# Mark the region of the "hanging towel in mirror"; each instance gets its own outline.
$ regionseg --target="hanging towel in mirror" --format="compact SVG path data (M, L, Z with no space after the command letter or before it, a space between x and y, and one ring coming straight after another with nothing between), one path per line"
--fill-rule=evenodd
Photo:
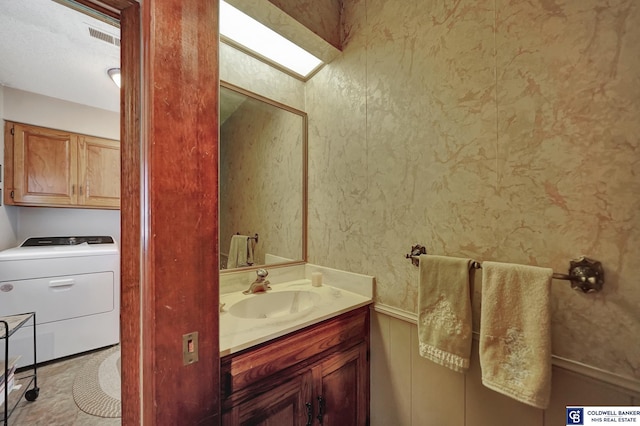
M547 407L549 402L551 381L550 293L550 286L553 269L547 268L492 262L482 262L482 284L480 334L480 360L483 384L487 387L524 403L543 409Z
M472 328L471 307L469 283L469 266L471 259L429 255L421 255L419 265L418 338L420 355L457 372L465 372L469 367L472 339Z
M248 266L248 251L249 243L248 236L244 235L233 235L231 238L227 266L228 269L239 267Z
M254 247L255 241L256 240L247 238L247 257L246 261L248 267L254 264Z

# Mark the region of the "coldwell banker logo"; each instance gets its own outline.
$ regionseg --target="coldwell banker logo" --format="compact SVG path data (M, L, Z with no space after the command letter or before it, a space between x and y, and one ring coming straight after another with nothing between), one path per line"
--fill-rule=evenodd
M584 425L583 411L583 407L577 408L579 407L566 407L566 425Z

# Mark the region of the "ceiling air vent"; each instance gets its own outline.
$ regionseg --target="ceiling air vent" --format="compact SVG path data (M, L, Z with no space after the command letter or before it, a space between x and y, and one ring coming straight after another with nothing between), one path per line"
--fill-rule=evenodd
M99 30L89 26L88 30L91 37L95 38L113 45L120 48L120 39L112 35Z

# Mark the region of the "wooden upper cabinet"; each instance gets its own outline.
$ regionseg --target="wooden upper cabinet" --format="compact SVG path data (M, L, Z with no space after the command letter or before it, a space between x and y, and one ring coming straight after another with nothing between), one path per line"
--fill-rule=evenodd
M5 204L61 207L92 208L108 208L117 209L120 205L120 154L118 141L93 137L40 127L7 122L5 134Z
M81 173L79 191L79 204L90 206L119 208L120 204L120 143L116 141L86 136L79 136L79 172Z
M77 147L76 136L66 132L30 126L16 124L13 128L13 154L14 178L13 199L15 203L28 203L70 205L76 204L77 200L75 186L77 179Z

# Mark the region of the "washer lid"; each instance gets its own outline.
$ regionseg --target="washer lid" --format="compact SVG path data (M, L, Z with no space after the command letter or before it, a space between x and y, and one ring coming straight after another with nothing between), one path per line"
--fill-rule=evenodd
M29 238L20 246L0 251L0 261L54 258L76 257L87 256L111 255L119 253L118 246L111 237L37 237L33 238Z
M113 238L109 236L70 236L66 237L32 237L25 240L19 247L49 246L64 246L84 244L84 243L91 244L113 244L114 242Z

